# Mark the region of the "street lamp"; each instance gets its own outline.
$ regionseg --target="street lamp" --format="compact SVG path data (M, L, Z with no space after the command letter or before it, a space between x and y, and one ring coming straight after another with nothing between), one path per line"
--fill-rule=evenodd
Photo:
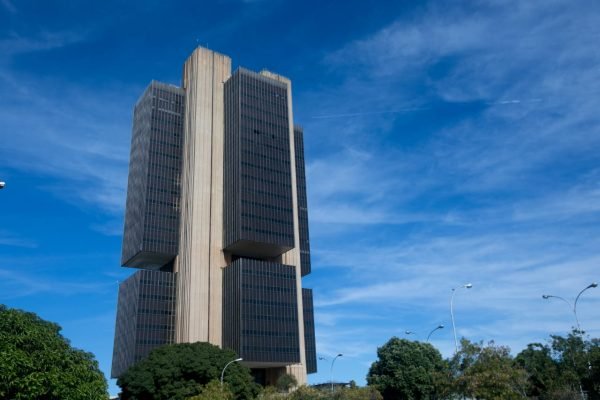
M542 295L542 298L547 300L553 298L561 300L567 304L572 310L574 315L577 327L577 332L583 336L580 326L579 321L577 314L577 303L580 297L585 291L589 289L598 287L598 284L595 282L593 282L587 286L582 290L578 294L572 306L569 301L564 298L559 296L549 295ZM579 384L580 389L580 393L582 400L586 398L583 392L581 382ZM588 368L592 367L588 358ZM575 365L575 360L573 359L574 367Z
M450 309L453 328L454 337L455 345L455 353L458 353L458 342L456 332L455 322L454 318L453 309L453 302L456 291L457 288L452 288L452 295L450 301ZM463 288L468 289L472 288L472 284L470 282L459 287L458 289Z
M428 343L431 336L436 330L443 329L444 327L444 325L440 325L442 324L439 325L431 331L427 337L427 338L426 342Z
M579 325L579 321L577 315L577 303L582 293L591 288L595 288L599 286L598 285L596 282L592 282L592 283L582 290L580 291L575 300L573 308L574 313L577 321L578 329L580 332L581 330Z
M3 189L5 186L5 182L1 181L0 182L0 189Z
M243 360L243 358L238 358L236 359L231 361L226 364L222 371L221 376L220 382L221 384L221 388L223 385L223 380L225 371L227 367L231 364L235 362L238 362Z
M333 358L331 365L330 372L331 390L332 394L334 392L333 375L333 368L335 360L339 357L341 357L344 355L340 353L341 354L339 354Z
M558 299L566 303L573 312L575 319L578 333L582 331L581 330L579 320L577 314L577 303L580 297L585 291L589 289L598 287L598 285L595 281L587 286L582 290L579 293L575 299L574 303L572 305L569 301L562 297L553 295L545 295L547 294L542 295L542 298L548 300L546 299L554 298Z
M415 332L408 330L406 330L405 333L407 335L415 334Z

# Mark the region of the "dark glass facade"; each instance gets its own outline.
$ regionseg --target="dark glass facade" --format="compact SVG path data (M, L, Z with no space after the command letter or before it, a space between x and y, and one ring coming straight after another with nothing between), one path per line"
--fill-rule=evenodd
M306 182L304 152L303 128L295 124L294 129L295 161L296 171L297 202L298 208L299 235L301 270L301 276L309 275L311 271L310 251L309 232L308 220L307 201Z
M224 249L233 254L250 257L276 257L294 247L293 204L292 200L289 123L286 85L275 80L244 69L238 69L224 85L225 118L224 185Z
M224 269L223 286L223 347L233 349L250 365L259 366L277 366L300 362L298 311L295 267L253 259L239 258Z
M180 182L183 121L185 92L181 88L153 81L148 87L135 106L134 112L126 211L121 265L138 268L159 269L173 260L178 251Z
M148 355L152 349L164 344L172 343L174 336L175 302L176 289L175 284L176 274L169 272L140 270L120 284L113 354L111 377L116 378L125 372L132 365Z
M315 335L314 319L313 298L312 289L303 288L302 291L303 307L304 329L305 348L306 366L308 374L317 372L316 344Z

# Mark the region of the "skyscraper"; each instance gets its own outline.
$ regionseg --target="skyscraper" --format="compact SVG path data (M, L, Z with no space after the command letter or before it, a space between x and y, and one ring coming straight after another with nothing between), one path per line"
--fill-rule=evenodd
M302 277L310 273L310 260L302 127L294 125L290 79L267 71L254 72L241 68L231 73L231 58L204 48L197 48L185 62L181 88L153 81L135 105L123 247L122 265L140 269L120 285L112 373L116 378L160 344L203 341L235 350L262 384L273 384L282 373L293 373L300 383L306 383L306 373L317 372L311 290L302 288Z

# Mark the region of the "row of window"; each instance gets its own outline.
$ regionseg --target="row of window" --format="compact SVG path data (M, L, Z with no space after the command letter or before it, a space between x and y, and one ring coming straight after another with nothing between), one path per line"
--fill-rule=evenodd
M173 127L158 126L155 124L151 126L152 133L157 134L161 136L167 136L177 138L181 137L180 133L176 132L171 128ZM181 130L179 126L177 130Z
M246 217L252 219L262 221L266 221L281 225L289 226L293 226L293 221L280 220L280 219L264 217L255 215L253 214L245 213L241 213L242 217Z
M243 299L242 302L244 304L258 305L269 306L274 306L289 307L296 308L296 303L292 302L288 302L274 301L269 300L247 299Z
M256 289L263 292L286 293L295 293L295 287L287 288L277 286L261 285L255 285L246 283L242 283L242 288L247 289Z
M172 301L175 299L174 296L161 295L153 294L143 294L139 297L143 299L157 300Z
M279 315L275 316L264 315L260 314L260 315L256 314L258 315L246 315L244 318L248 320L269 321L290 322L297 323L297 318L293 316L283 316Z
M149 186L148 189L149 192L154 193L162 193L172 195L179 195L179 193L178 191L163 189L159 187L153 186Z
M180 160L180 156L176 155L173 155L169 153L165 153L157 151L150 151L150 154L155 156L168 158L176 160Z
M154 245L159 245L163 244L171 246L175 246L179 244L175 241L163 240L156 239L144 238L143 242L145 243L143 244Z
M280 211L287 212L285 213L290 213L292 208L288 207L284 207L276 206L275 205L262 203L248 200L242 200L242 204L254 206L259 208L263 208L271 210Z
M149 174L148 177L153 179L154 180L161 180L169 183L176 184L180 184L178 177L167 177L159 175L151 174Z
M291 188L291 184L284 182L279 182L268 179L266 179L247 174L242 173L242 177L248 179L271 185L284 187Z
M285 176L289 176L291 172L283 170L271 168L263 165L256 164L249 162L245 161L241 161L241 165L245 165L245 166L258 169L264 171L268 171L271 173L277 174Z
M167 281L163 281L159 282L155 280L146 279L142 279L140 280L141 284L150 285L157 285L163 287L171 287L175 285L175 283L173 282Z
M277 337L289 337L294 338L298 336L297 332L275 331L267 331L255 330L245 329L247 330L242 330L242 334L245 335L254 336Z
M289 166L289 163L290 164L288 159L283 159L281 158L268 156L262 153L257 152L246 149L242 151L247 154L261 158L266 160L270 160L277 163L281 163L284 164L284 167Z
M169 342L167 340L161 339L142 339L137 341L137 344L146 345L161 345L166 344Z
M138 313L143 314L162 315L174 315L174 312L169 310L168 310L146 309L142 308L138 310Z
M290 195L283 195L274 193L267 191L252 188L248 187L244 187L242 190L243 192L254 193L266 196L289 201L291 197Z
M146 215L157 218L165 219L176 220L178 219L178 215L168 215L160 214L152 212L147 212Z
M178 233L178 229L174 229L162 226L163 225L154 225L150 223L145 223L144 226L145 229L154 232L161 232Z
M259 346L243 345L242 348L246 351L263 352L270 353L274 352L281 353L298 353L299 349L298 347L271 346Z
M177 207L178 205L178 203L177 202L169 201L163 201L151 199L149 199L146 201L150 204L159 205L164 205L172 207Z
M249 74L245 74L240 76L240 80L239 81L240 87L244 92L259 93L264 96L283 97L285 98L286 89L281 87L274 82L272 83L267 80L271 78L260 76L253 76ZM256 73L250 73L256 75Z
M262 233L263 234L272 235L293 239L295 235L291 234L288 234L276 232L274 232L271 230L267 230L255 228L247 226L243 226L242 229L243 231L250 232Z
M255 102L245 101L244 100L249 97L254 97L252 96L242 96L242 102L241 100L242 109L247 109L254 110L254 114L265 114L273 116L279 118L283 118L287 117L287 109L282 107L277 107L280 109L275 109L271 107L267 104L263 104Z
M167 330L171 331L175 328L170 324L138 324L138 329L139 329L147 331L155 330L153 331Z
M275 151L277 151L289 154L290 150L288 146L274 145L269 142L258 141L247 137L242 137L241 140L245 142L249 143L253 145L258 145L262 146L267 147ZM249 133L253 130L247 128L247 132Z
M286 279L295 279L295 270L291 267L289 273L278 272L266 271L254 268L246 268L241 272L245 275L263 276L268 277L276 277Z
M175 171L179 174L180 168L179 166L175 167L171 167L166 165L153 162L151 162L150 161L149 166L157 168L160 170L164 170L167 169Z
M251 125L249 124L260 126L269 126L275 129L286 130L286 132L289 128L289 125L287 123L287 118L283 119L284 118L276 118L282 120L277 122L269 121L265 121L264 119L255 117L253 114L242 113L241 114L242 125ZM274 139L287 140L289 136L282 135L284 136L275 136ZM282 123L276 123L280 121Z

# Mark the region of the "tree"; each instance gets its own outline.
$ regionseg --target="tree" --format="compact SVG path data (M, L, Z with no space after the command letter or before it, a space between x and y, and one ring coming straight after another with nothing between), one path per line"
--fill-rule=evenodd
M383 400L383 396L379 392L378 390L373 387L359 387L356 386L348 388L343 388L340 390L336 391L332 397L333 400Z
M195 343L171 344L154 349L149 356L133 366L118 379L117 383L122 389L121 397L125 400L144 400L165 399L182 400L200 394L203 386L214 380L219 380L223 368L228 362L237 358L236 352L221 349L208 343ZM232 363L227 368L224 378L236 399L253 399L258 392L258 385L254 383L249 369L238 363Z
M288 398L290 400L329 400L327 394L317 389L303 385L293 392Z
M372 364L367 376L367 382L381 393L384 399L431 400L442 397L449 383L449 372L447 366L438 350L429 344L410 341L394 337L377 350L378 360Z
M463 396L480 399L493 400L502 400L525 399L528 384L526 371L515 364L510 354L510 348L502 346L497 346L491 341L486 347L481 343L472 343L465 339L461 339L461 350L453 357L450 363L455 378L454 383L455 392Z
M589 400L596 400L600 399L600 339L584 340L584 332L574 330L566 337L555 335L551 335L551 344L552 356L558 364L559 372L562 378L563 389L569 389L576 392L582 390L586 392Z
M529 386L527 390L527 396L535 398L545 398L562 386L562 378L559 372L559 365L552 357L551 350L548 346L537 343L527 344L527 348L520 352L515 359L515 364L526 371L528 375Z
M277 379L276 385L277 389L281 392L289 392L290 390L298 385L297 381L294 375L288 374L287 373L282 375Z
M196 396L189 398L189 400L234 400L234 394L229 390L228 385L221 386L220 381L212 380L208 384L201 388L200 394Z
M54 323L43 320L35 314L0 305L0 399L37 399L62 400L107 399L107 383L92 354L71 347L69 341L60 334L61 327Z

